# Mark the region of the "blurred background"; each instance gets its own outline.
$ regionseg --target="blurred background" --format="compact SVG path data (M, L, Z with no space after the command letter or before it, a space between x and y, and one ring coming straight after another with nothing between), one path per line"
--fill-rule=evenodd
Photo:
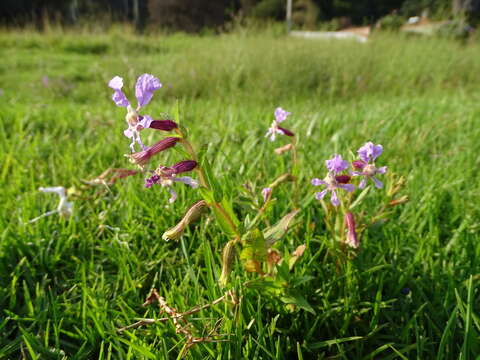
M0 4L0 22L7 26L18 26L33 25L40 30L53 23L67 26L82 24L101 19L99 26L107 26L113 22L131 22L139 32L151 29L158 29L190 32L221 31L227 30L232 23L279 21L285 20L288 0L101 0L3 0ZM434 24L444 32L452 32L456 35L464 35L471 32L477 26L480 15L480 0L291 0L293 29L322 30L340 30L355 26L372 26L394 30L399 29L405 25L425 25L427 21ZM425 31L432 31L431 26Z

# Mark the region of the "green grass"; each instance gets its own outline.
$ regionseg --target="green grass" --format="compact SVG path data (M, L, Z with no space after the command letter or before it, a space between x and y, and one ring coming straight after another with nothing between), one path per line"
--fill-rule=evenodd
M288 159L272 154L275 145L263 138L277 105L294 113L287 125L298 134L301 194L305 206L295 227L275 246L286 255L305 242L308 250L295 267L293 275L313 277L298 288L316 313L288 307L278 298L240 284L257 276L245 274L239 262L234 267L232 286L241 298L240 306L221 304L192 316L199 333L223 319L220 333L230 334L228 342L203 344L191 348L189 358L302 359L474 359L479 352L480 192L478 173L480 162L480 44L463 45L445 40L378 36L367 44L299 40L272 33L256 34L241 30L231 35L198 37L185 35L137 37L121 28L106 34L59 32L42 35L29 32L4 32L0 34L0 119L1 186L0 291L0 358L101 359L177 358L184 342L171 323L158 324L118 334L116 329L143 317L161 317L156 307L141 306L153 286L180 312L211 301L224 294L218 283L222 247L228 240L209 218L187 232L179 242L164 242L160 235L180 218L184 210L201 196L193 190L181 189L177 203L167 206L168 193L160 188L144 189L142 176L129 178L106 189L83 186L81 179L92 179L108 167L127 167L128 140L123 136L124 112L112 104L107 81L117 74L124 77L130 98L135 78L144 71L157 75L165 85L144 111L155 116L174 113L178 98L181 118L196 147L209 142L209 155L221 183L234 200L235 211L240 218L253 215L241 185L250 180L258 194L265 185L288 169ZM338 266L331 255L332 242L324 229L322 207L311 199L314 190L309 179L324 176L324 160L337 152L347 155L369 140L385 145L380 164L407 178L408 203L396 209L389 221L366 231L359 255L347 265ZM71 221L52 216L29 225L24 223L57 205L55 196L38 192L38 186L76 186L75 213ZM276 204L268 219L273 223L291 209L290 188L286 185L275 194ZM381 191L374 191L363 208L372 208L384 198ZM169 164L182 156L172 150L157 159ZM158 132L142 133L145 143L158 140ZM49 86L42 85L42 77L49 76Z

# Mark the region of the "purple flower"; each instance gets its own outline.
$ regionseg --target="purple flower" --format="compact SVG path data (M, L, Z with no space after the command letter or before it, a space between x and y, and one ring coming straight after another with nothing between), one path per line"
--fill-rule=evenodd
M263 197L264 203L264 204L268 201L271 196L272 192L272 188L268 187L266 188L264 188L261 193Z
M279 107L275 110L274 116L275 114L275 119L272 123L271 127L268 130L265 136L265 137L269 137L270 140L273 141L275 140L277 134L285 135L290 136L294 136L294 133L287 129L283 128L279 126L279 123L283 122L291 113L286 111Z
M173 190L173 186L174 182L181 182L192 187L193 188L197 188L199 185L198 181L188 176L178 177L177 174L193 170L197 166L197 162L192 160L186 160L178 163L170 167L161 166L156 169L153 175L149 178L145 179L145 187L148 188L152 187L154 184L158 184L164 187L168 187L171 194L171 196L168 202L173 203L177 198L177 193Z
M327 192L331 192L331 202L334 206L338 206L340 204L340 200L338 198L336 190L340 188L350 192L354 191L354 185L348 183L350 180L350 176L346 175L339 175L338 173L345 170L349 165L347 161L343 160L340 155L336 155L331 159L326 161L326 166L328 170L328 174L323 180L316 178L312 179L312 185L317 186L323 185L327 188L321 192L317 192L315 196L317 200L323 199L327 193Z
M382 145L375 145L371 142L367 142L365 145L360 148L357 152L361 160L356 160L352 162L352 166L359 171L353 171L350 173L354 176L363 176L363 178L360 182L358 187L361 189L365 188L368 179L370 178L374 183L377 188L383 188L383 183L374 176L377 174L383 174L387 172L387 167L385 166L378 168L375 165L375 161L382 153L383 149Z
M142 166L146 164L152 156L171 147L175 146L175 145L180 139L176 137L167 137L158 142L150 147L146 147L144 150L127 155L130 159L131 162L137 165Z
M142 149L146 148L142 142L139 133L142 129L150 127L153 120L150 116L146 115L142 116L137 113L141 108L149 103L153 95L154 91L160 89L162 85L158 79L150 74L142 74L137 80L135 89L135 93L137 100L137 107L134 109L121 89L123 86L123 80L121 77L117 76L110 80L108 86L114 90L112 99L118 107L127 107L127 112L126 119L128 127L124 132L125 136L133 140L130 145L130 147L133 153L135 151L134 146L136 141L140 145Z
M365 145L360 148L357 152L361 160L367 163L371 161L375 161L377 157L381 155L383 150L383 146L379 144L380 145L375 145L371 142L367 142Z
M325 161L327 169L331 172L338 173L345 170L349 167L349 165L348 161L344 160L343 159L341 155L334 155L333 158Z

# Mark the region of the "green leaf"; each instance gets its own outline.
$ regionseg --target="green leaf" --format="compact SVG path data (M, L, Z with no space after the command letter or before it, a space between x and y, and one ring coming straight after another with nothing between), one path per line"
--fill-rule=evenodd
M267 253L267 249L264 237L262 232L258 229L254 229L247 234L243 241L243 248L240 255L241 260L242 260L247 271L252 272L260 272L260 264L266 260Z
M315 315L317 314L313 308L303 296L299 294L290 294L290 296L285 296L281 298L282 301L287 304L292 304L298 307Z
M235 237L237 234L236 230L232 226L228 220L226 219L224 214L215 206L211 206L211 210L212 209L218 224L224 233L229 237Z
M275 225L264 230L264 236L267 246L270 247L283 236L289 230L289 225L293 219L298 213L301 210L296 209L286 215Z

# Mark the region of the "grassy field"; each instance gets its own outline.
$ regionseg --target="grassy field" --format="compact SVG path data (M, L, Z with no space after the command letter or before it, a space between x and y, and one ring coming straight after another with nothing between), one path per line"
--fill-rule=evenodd
M178 221L186 208L201 197L197 191L181 187L178 201L169 206L167 191L161 188L143 189L143 176L130 177L107 188L86 186L81 180L94 178L109 167L131 167L125 156L130 141L123 136L125 110L114 106L107 83L115 75L123 76L130 99L137 76L145 72L158 76L164 85L144 111L155 117L175 114L178 102L181 124L186 127L195 146L210 144L208 154L220 184L233 200L235 212L240 219L254 216L242 184L249 182L256 193L289 168L288 158L275 155L272 150L286 139L273 144L263 137L278 105L292 112L286 126L298 134L301 211L291 231L274 246L284 255L305 243L308 248L291 272L296 291L310 304L309 311L287 305L287 300L261 289L241 285L259 276L245 273L240 262L235 263L230 284L240 302L236 305L224 302L190 316L197 334L204 334L222 319L218 331L226 342L198 344L190 349L187 359L476 359L480 351L480 220L480 183L477 176L480 162L480 44L462 44L445 40L376 35L368 44L290 39L281 34L238 31L230 35L200 37L183 35L138 37L119 27L105 34L54 31L43 35L30 32L0 32L1 217L0 260L0 359L159 359L179 357L185 340L169 321L119 333L117 329L141 318L163 317L155 306L141 307L153 286L179 312L211 302L225 293L218 283L221 270L221 251L228 240L210 216L186 232L179 242L164 242L161 234ZM310 178L325 176L324 160L339 152L347 157L367 141L384 144L381 164L407 179L403 192L411 201L394 209L390 218L365 232L358 256L343 264L331 254L335 245L324 227L322 206L314 199ZM52 215L29 225L27 221L57 206L57 197L37 191L39 186L75 187L74 216L69 221ZM275 193L275 208L269 212L267 222L274 223L293 208L288 184ZM383 191L372 191L363 208L367 211L386 199ZM156 158L167 165L182 158L179 152L171 151ZM158 132L142 132L147 145L159 139Z

